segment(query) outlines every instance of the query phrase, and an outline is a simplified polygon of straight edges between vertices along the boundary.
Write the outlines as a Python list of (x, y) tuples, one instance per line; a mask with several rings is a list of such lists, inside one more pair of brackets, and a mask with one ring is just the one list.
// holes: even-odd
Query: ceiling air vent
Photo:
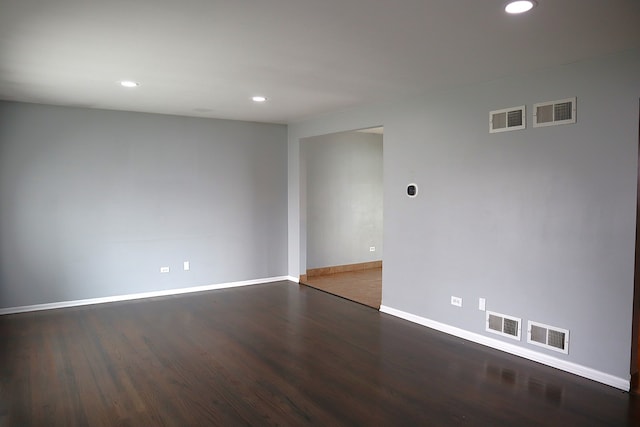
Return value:
[(515, 130), (523, 129), (526, 127), (525, 106), (518, 107), (514, 107), (500, 110), (490, 111), (490, 133), (494, 133)]
[(569, 334), (568, 330), (551, 326), (536, 322), (530, 321), (528, 323), (528, 333), (527, 342), (536, 345), (541, 346), (556, 351), (568, 354)]
[(561, 100), (534, 104), (533, 111), (533, 127), (539, 127), (575, 123), (576, 121), (576, 97)]
[(521, 319), (498, 313), (486, 311), (486, 329), (487, 331), (518, 340), (520, 340), (521, 334)]

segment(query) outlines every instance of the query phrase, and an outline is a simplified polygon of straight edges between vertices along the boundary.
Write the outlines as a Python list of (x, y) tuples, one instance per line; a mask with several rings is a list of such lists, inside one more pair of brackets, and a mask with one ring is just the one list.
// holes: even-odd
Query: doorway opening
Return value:
[(383, 127), (378, 127), (300, 139), (301, 193), (301, 247), (305, 262), (302, 266), (300, 283), (379, 309), (382, 297), (383, 219)]

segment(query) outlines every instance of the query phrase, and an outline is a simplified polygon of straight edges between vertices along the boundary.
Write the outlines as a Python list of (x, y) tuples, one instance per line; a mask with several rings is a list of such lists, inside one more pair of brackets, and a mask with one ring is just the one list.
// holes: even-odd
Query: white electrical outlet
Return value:
[(479, 302), (478, 307), (479, 310), (484, 311), (486, 310), (486, 302), (485, 298), (479, 298)]
[(451, 296), (451, 305), (457, 306), (458, 307), (462, 307), (462, 298), (453, 296)]
[(170, 268), (168, 266), (166, 267), (161, 267), (160, 269), (160, 273), (168, 273), (170, 272)]
[(371, 246), (369, 249), (370, 252), (375, 252), (376, 249), (375, 246)]
[(190, 262), (188, 261), (184, 261), (183, 264), (184, 271), (186, 271), (190, 270)]

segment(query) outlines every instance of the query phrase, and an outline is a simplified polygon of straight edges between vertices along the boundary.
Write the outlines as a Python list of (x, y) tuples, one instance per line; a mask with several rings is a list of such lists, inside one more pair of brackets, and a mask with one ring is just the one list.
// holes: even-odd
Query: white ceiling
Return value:
[[(640, 47), (640, 0), (538, 0), (538, 6), (526, 15), (510, 16), (503, 12), (504, 0), (87, 0), (0, 0), (0, 99), (52, 104), (280, 123), (296, 122), (311, 116), (443, 87), (485, 81), (508, 75)], [(124, 89), (116, 84), (124, 78), (141, 82), (139, 89)], [(269, 97), (267, 104), (254, 104), (250, 99), (255, 93)]]

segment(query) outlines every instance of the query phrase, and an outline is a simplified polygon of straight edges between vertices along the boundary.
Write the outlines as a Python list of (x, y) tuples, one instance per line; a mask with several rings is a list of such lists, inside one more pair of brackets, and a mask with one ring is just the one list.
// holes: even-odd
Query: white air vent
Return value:
[(569, 336), (569, 331), (565, 329), (555, 327), (536, 322), (530, 321), (528, 323), (528, 333), (527, 342), (532, 344), (563, 353), (568, 354)]
[(533, 111), (533, 127), (539, 127), (575, 123), (576, 121), (576, 97), (561, 100), (534, 104)]
[(486, 311), (486, 329), (487, 331), (511, 338), (519, 341), (521, 336), (521, 320), (522, 319), (494, 312)]
[(490, 133), (494, 133), (522, 129), (526, 128), (525, 105), (518, 107), (514, 107), (500, 110), (490, 111)]

